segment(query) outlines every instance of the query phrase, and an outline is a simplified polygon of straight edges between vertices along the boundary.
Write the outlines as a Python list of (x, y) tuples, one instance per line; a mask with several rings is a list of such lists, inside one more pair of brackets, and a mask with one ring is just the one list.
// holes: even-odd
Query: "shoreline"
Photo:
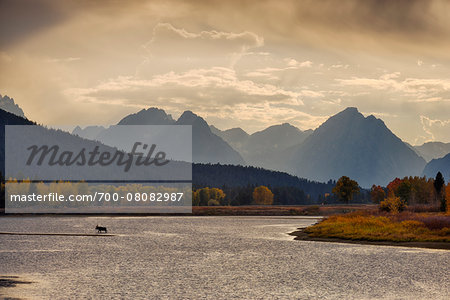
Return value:
[(295, 237), (294, 240), (303, 241), (329, 242), (334, 243), (339, 243), (354, 244), (365, 245), (388, 246), (406, 247), (417, 248), (437, 249), (442, 250), (450, 250), (450, 243), (442, 242), (404, 242), (384, 241), (358, 240), (353, 240), (340, 238), (330, 237), (310, 237), (308, 233), (304, 232), (306, 228), (297, 228), (297, 230), (289, 233), (288, 234)]
[(113, 234), (108, 234), (98, 233), (94, 234), (84, 233), (49, 233), (29, 232), (0, 232), (0, 235), (16, 235), (33, 236), (31, 235), (38, 236), (82, 236), (87, 237), (85, 236), (105, 237), (109, 237), (116, 236)]
[(72, 217), (101, 216), (116, 217), (130, 216), (141, 217), (150, 216), (327, 216), (374, 208), (375, 206), (371, 204), (330, 204), (328, 205), (297, 205), (287, 206), (278, 205), (262, 206), (258, 205), (238, 206), (192, 206), (192, 213), (133, 213), (117, 211), (117, 213), (103, 213), (99, 212), (93, 213), (64, 213), (60, 212), (50, 213), (12, 213), (6, 214), (0, 208), (0, 218), (17, 217), (63, 217), (68, 216)]

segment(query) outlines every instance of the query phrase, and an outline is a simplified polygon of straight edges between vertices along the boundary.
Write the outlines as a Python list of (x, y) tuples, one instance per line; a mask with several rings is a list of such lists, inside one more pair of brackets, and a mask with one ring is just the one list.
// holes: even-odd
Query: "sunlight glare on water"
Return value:
[(450, 252), (443, 250), (301, 241), (295, 241), (287, 233), (316, 222), (316, 218), (274, 217), (32, 217), (27, 218), (5, 217), (0, 219), (0, 232), (41, 232), (94, 233), (95, 224), (108, 227), (108, 233), (117, 234), (111, 237), (45, 236), (22, 236), (0, 235), (0, 276), (14, 275), (34, 283), (0, 289), (0, 296), (51, 299), (96, 297), (100, 298), (219, 299), (318, 299), (382, 299), (405, 298), (449, 299)]

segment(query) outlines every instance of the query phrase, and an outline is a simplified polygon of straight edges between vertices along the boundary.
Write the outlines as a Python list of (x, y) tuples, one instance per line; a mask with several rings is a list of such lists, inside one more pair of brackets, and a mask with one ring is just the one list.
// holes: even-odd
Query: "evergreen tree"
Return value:
[(438, 172), (436, 175), (434, 182), (434, 186), (436, 193), (436, 195), (440, 203), (440, 207), (441, 211), (446, 211), (446, 203), (445, 199), (442, 195), (442, 190), (445, 183), (444, 177), (443, 176), (441, 172)]

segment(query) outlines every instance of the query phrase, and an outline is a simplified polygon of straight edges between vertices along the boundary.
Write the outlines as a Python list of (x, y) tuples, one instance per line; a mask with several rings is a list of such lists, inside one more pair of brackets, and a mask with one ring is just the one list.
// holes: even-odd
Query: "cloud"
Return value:
[(82, 59), (79, 57), (68, 57), (66, 58), (50, 58), (46, 59), (46, 62), (53, 63), (64, 63), (78, 61)]
[[(256, 103), (254, 104), (242, 103), (232, 107), (226, 106), (217, 111), (206, 111), (198, 108), (195, 110), (205, 116), (207, 121), (222, 128), (240, 127), (246, 130), (247, 132), (252, 133), (272, 125), (287, 122), (303, 130), (315, 128), (322, 124), (329, 116), (319, 116), (307, 113), (293, 107), (281, 105), (278, 105), (268, 102), (263, 103)], [(234, 122), (230, 124), (229, 119), (234, 119)]]
[(425, 141), (429, 141), (438, 140), (443, 141), (449, 141), (448, 132), (450, 132), (450, 119), (445, 120), (433, 119), (423, 115), (421, 115), (420, 118), (423, 130), (427, 134), (428, 140)]
[(239, 33), (219, 31), (215, 30), (194, 32), (188, 31), (183, 28), (177, 28), (169, 23), (158, 23), (153, 30), (153, 37), (144, 47), (148, 54), (146, 62), (140, 69), (140, 74), (146, 73), (144, 68), (151, 69), (165, 69), (165, 71), (178, 71), (193, 68), (218, 66), (225, 67), (231, 67), (244, 55), (252, 49), (260, 47), (264, 45), (264, 40), (261, 36), (249, 31), (244, 31)]
[(155, 76), (150, 79), (142, 79), (130, 76), (118, 78), (106, 81), (93, 88), (66, 89), (65, 94), (68, 98), (77, 99), (80, 103), (113, 104), (129, 107), (142, 107), (155, 106), (163, 108), (176, 115), (187, 109), (193, 110), (219, 126), (226, 127), (230, 125), (230, 120), (234, 120), (234, 126), (240, 125), (250, 131), (255, 131), (283, 120), (305, 129), (317, 126), (327, 118), (326, 116), (316, 116), (303, 111), (304, 104), (302, 99), (324, 97), (321, 93), (306, 89), (295, 91), (284, 89), (274, 85), (266, 84), (259, 84), (247, 79), (239, 79), (234, 69), (219, 67), (209, 69), (195, 69), (180, 73), (172, 72)]
[(306, 61), (300, 62), (292, 58), (285, 58), (284, 60), (287, 64), (289, 69), (290, 68), (310, 68), (313, 64), (312, 62), (308, 60)]
[[(56, 124), (61, 121), (75, 123), (85, 120), (103, 123), (117, 120), (140, 107), (159, 106), (173, 113), (191, 109), (225, 127), (236, 126), (259, 129), (272, 123), (290, 122), (304, 129), (316, 126), (317, 122), (349, 106), (357, 106), (361, 111), (377, 113), (395, 133), (411, 142), (419, 135), (432, 137), (422, 129), (421, 114), (433, 120), (446, 120), (450, 107), (449, 71), (450, 23), (448, 16), (450, 2), (443, 0), (364, 0), (320, 0), (284, 0), (261, 0), (256, 6), (253, 1), (212, 1), (132, 0), (124, 2), (113, 0), (96, 1), (4, 0), (2, 4), (0, 23), (1, 46), (5, 48), (0, 50), (0, 89), (15, 97), (30, 118), (45, 124)], [(436, 138), (445, 137), (436, 133), (440, 127), (434, 123), (427, 127)]]
[(47, 30), (70, 16), (68, 14), (52, 1), (46, 0), (29, 1), (23, 0), (2, 0), (0, 6), (0, 48), (8, 48), (38, 32), (43, 30)]
[(14, 59), (9, 55), (8, 54), (8, 53), (1, 51), (0, 52), (0, 61), (3, 62), (8, 63), (12, 61)]
[[(377, 90), (389, 90), (395, 92), (402, 92), (406, 94), (415, 95), (419, 99), (428, 98), (432, 95), (439, 93), (450, 91), (450, 79), (432, 78), (410, 78), (400, 79), (400, 72), (394, 72), (396, 73), (385, 74), (376, 79), (372, 78), (358, 77), (354, 76), (350, 79), (336, 79), (339, 85), (344, 86), (349, 86), (369, 88)], [(413, 99), (414, 102), (417, 99)]]
[[(224, 52), (243, 52), (251, 48), (262, 46), (264, 43), (264, 39), (253, 32), (245, 31), (240, 33), (226, 32), (213, 30), (209, 31), (201, 31), (197, 33), (189, 32), (182, 28), (177, 28), (169, 23), (158, 23), (153, 30), (153, 38), (146, 46), (152, 52), (158, 52), (160, 46), (163, 46), (164, 54), (173, 51), (178, 54), (181, 51), (185, 55), (192, 52), (195, 53), (199, 50), (202, 51), (203, 49), (216, 51), (220, 53)], [(166, 43), (170, 45), (177, 45), (183, 39), (183, 49), (172, 48), (167, 49), (161, 44)]]
[(253, 81), (239, 79), (233, 69), (220, 67), (216, 67), (208, 69), (193, 69), (186, 72), (170, 72), (154, 76), (150, 79), (123, 76), (104, 82), (93, 88), (82, 89), (67, 89), (66, 94), (76, 98), (97, 102), (112, 100), (119, 100), (130, 105), (148, 105), (149, 98), (154, 103), (159, 100), (163, 105), (170, 99), (183, 99), (184, 105), (215, 105), (219, 104), (231, 106), (242, 103), (262, 103), (267, 102), (284, 103), (292, 105), (303, 105), (302, 97), (321, 97), (320, 93), (308, 90), (293, 91), (284, 89), (270, 84), (258, 84)]
[(349, 65), (348, 64), (342, 65), (344, 64), (334, 64), (332, 65), (328, 68), (329, 70), (334, 69), (348, 69), (349, 67)]

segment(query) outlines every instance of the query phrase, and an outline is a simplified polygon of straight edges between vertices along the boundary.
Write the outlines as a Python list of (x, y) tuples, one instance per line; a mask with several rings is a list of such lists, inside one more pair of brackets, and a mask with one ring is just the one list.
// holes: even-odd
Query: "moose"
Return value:
[(97, 230), (97, 234), (98, 233), (104, 232), (107, 233), (107, 229), (106, 227), (102, 227), (97, 225), (95, 228)]

